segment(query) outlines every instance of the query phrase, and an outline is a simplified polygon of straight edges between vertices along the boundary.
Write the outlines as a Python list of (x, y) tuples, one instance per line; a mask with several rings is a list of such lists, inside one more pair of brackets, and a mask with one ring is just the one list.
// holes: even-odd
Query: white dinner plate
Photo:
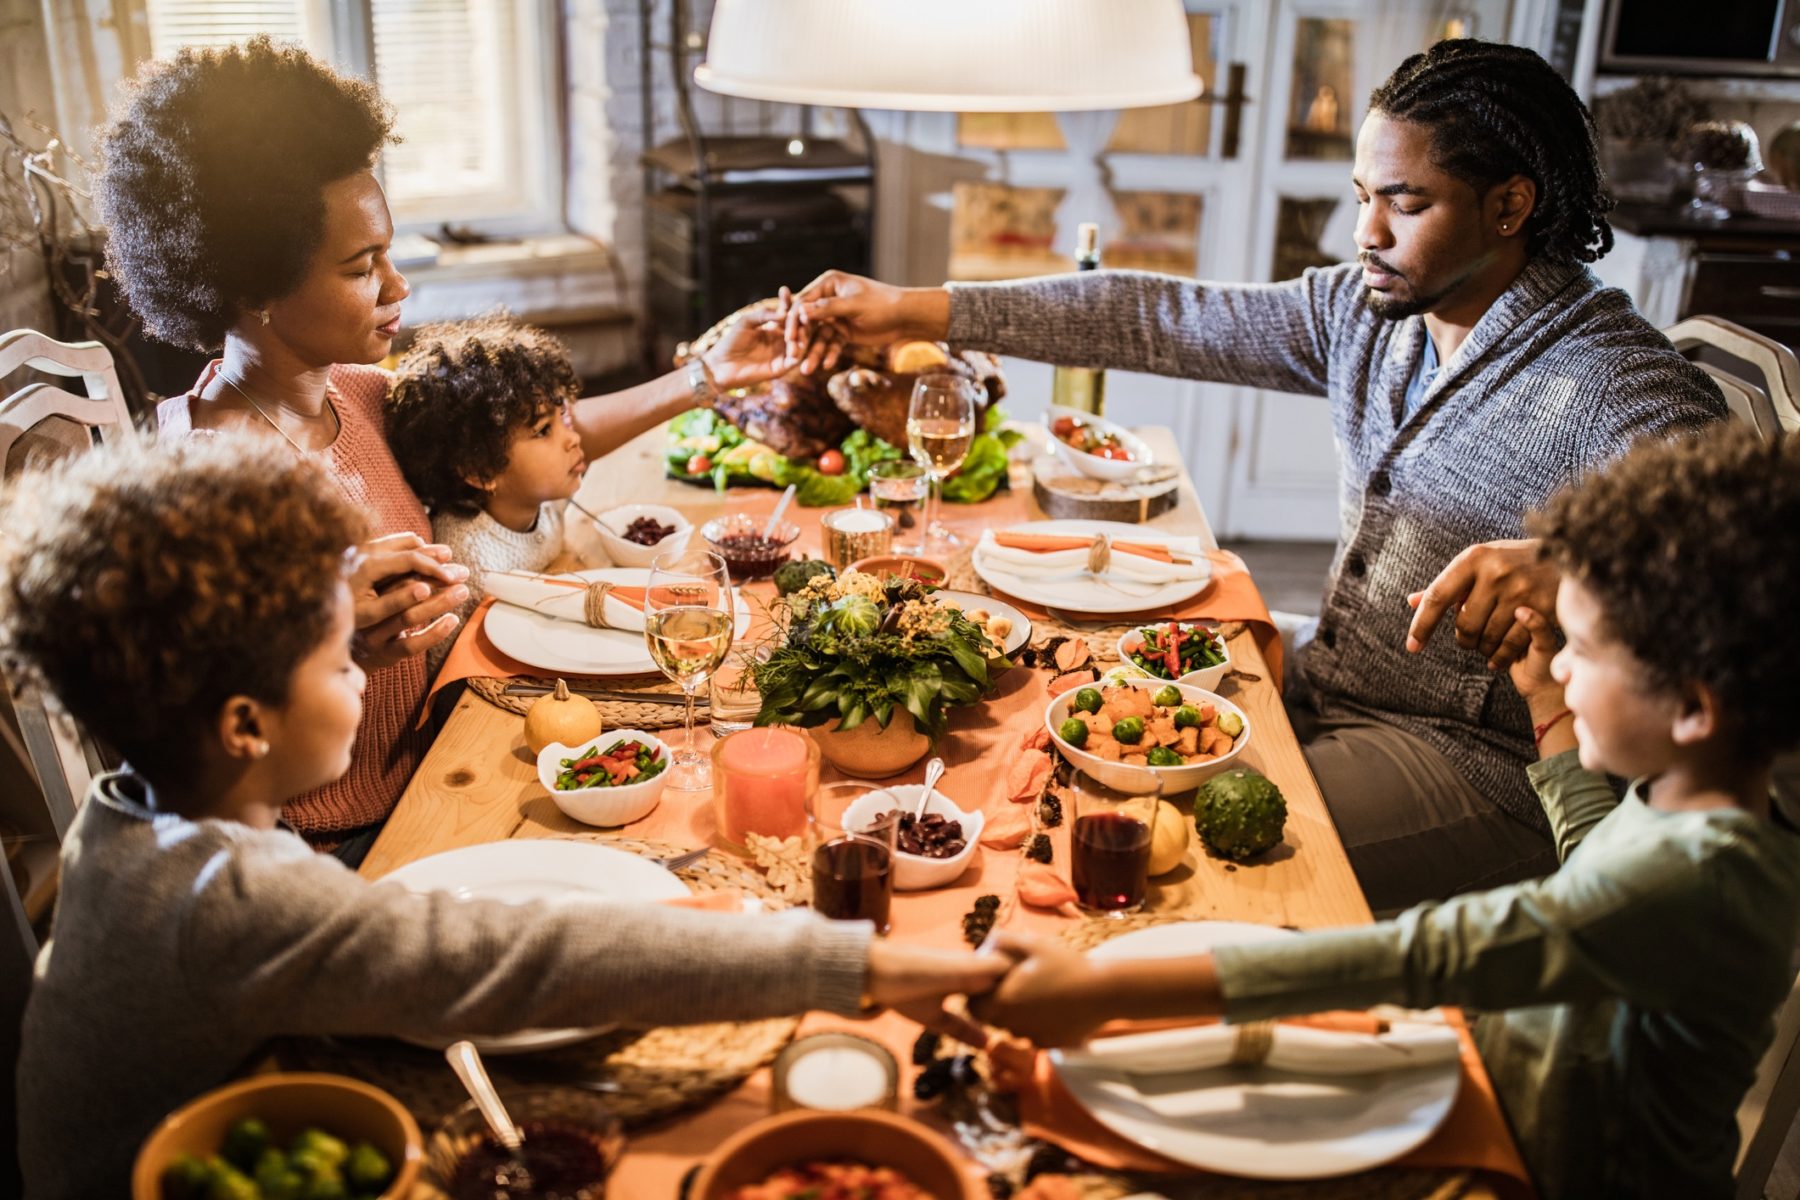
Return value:
[(996, 597), (950, 590), (940, 590), (932, 594), (940, 603), (953, 600), (957, 607), (965, 611), (985, 609), (991, 615), (1006, 617), (1012, 621), (1012, 630), (1000, 647), (1002, 653), (1009, 656), (1027, 644), (1032, 632), (1031, 622), (1020, 610)]
[[(1390, 1162), (1429, 1140), (1447, 1117), (1457, 1094), (1461, 1076), (1459, 1061), (1367, 1075), (1327, 1076), (1231, 1067), (1147, 1076), (1070, 1062), (1053, 1050), (1052, 1063), (1070, 1092), (1101, 1124), (1122, 1137), (1182, 1163), (1226, 1174), (1263, 1179), (1317, 1179), (1350, 1174)], [(1290, 931), (1238, 922), (1203, 921), (1155, 926), (1113, 938), (1089, 952), (1096, 958), (1162, 958), (1199, 954), (1220, 945), (1243, 944), (1294, 935)], [(1149, 1087), (1155, 1087), (1158, 1112), (1143, 1103)]]
[(1104, 533), (1118, 540), (1166, 544), (1174, 551), (1198, 557), (1203, 572), (1200, 578), (1157, 585), (1132, 581), (1112, 582), (1087, 576), (1046, 580), (1016, 575), (989, 559), (978, 543), (971, 562), (977, 575), (991, 587), (1025, 602), (1079, 612), (1126, 613), (1166, 610), (1198, 596), (1211, 582), (1211, 565), (1197, 536), (1176, 536), (1129, 523), (1071, 519), (1032, 521), (1008, 527), (1004, 533), (1090, 537)]
[[(495, 603), (488, 611), (484, 628), (497, 649), (522, 663), (547, 671), (593, 676), (622, 676), (659, 673), (641, 632), (596, 628), (557, 618), (511, 604)], [(627, 587), (646, 587), (650, 571), (640, 568), (605, 568), (570, 573), (569, 577), (591, 582), (604, 581)], [(740, 590), (734, 589), (736, 616), (734, 638), (743, 638), (750, 626), (750, 611)]]
[[(675, 874), (645, 858), (589, 842), (557, 839), (516, 839), (461, 848), (421, 858), (382, 877), (382, 882), (394, 881), (418, 893), (443, 891), (464, 899), (480, 898), (517, 905), (537, 901), (595, 900), (650, 903), (687, 896), (690, 890)], [(604, 1032), (603, 1028), (526, 1030), (514, 1034), (471, 1038), (483, 1054), (513, 1054), (545, 1050), (577, 1043)], [(406, 1038), (417, 1044), (441, 1049), (448, 1041)]]

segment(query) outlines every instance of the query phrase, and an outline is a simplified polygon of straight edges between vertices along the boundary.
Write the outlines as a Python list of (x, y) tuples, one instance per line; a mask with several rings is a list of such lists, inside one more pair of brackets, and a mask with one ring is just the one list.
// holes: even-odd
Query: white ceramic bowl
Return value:
[[(1173, 681), (1209, 691), (1214, 691), (1230, 669), (1230, 654), (1225, 639), (1217, 637), (1215, 631), (1215, 637), (1224, 655), (1224, 661), (1214, 666), (1185, 673)], [(1143, 632), (1147, 629), (1158, 629), (1160, 626), (1143, 626), (1129, 631), (1120, 637), (1116, 645), (1118, 656), (1122, 664), (1129, 668), (1133, 675), (1148, 678), (1159, 678), (1146, 671), (1131, 660), (1128, 653), (1140, 648)], [(1202, 627), (1200, 622), (1182, 622), (1182, 628)]]
[[(949, 858), (931, 858), (896, 850), (894, 888), (901, 891), (924, 890), (949, 885), (961, 876), (978, 849), (978, 843), (985, 826), (985, 817), (981, 811), (966, 812), (937, 789), (926, 810), (961, 822), (966, 846), (959, 854)], [(845, 814), (847, 820), (853, 822), (866, 821), (885, 809), (887, 801), (874, 792), (850, 805)], [(923, 789), (922, 785), (898, 785), (882, 789), (896, 800), (904, 812), (914, 812)]]
[[(1154, 465), (1152, 453), (1146, 443), (1124, 427), (1100, 417), (1077, 410), (1052, 405), (1045, 413), (1044, 420), (1052, 451), (1070, 468), (1089, 477), (1113, 481), (1128, 481), (1133, 479), (1142, 468)], [(1074, 448), (1055, 435), (1053, 427), (1058, 417), (1073, 417), (1101, 432), (1114, 434), (1133, 456), (1132, 462), (1103, 458)]]
[(561, 811), (577, 821), (596, 826), (620, 826), (640, 819), (655, 809), (668, 780), (670, 765), (649, 780), (620, 786), (586, 788), (570, 791), (560, 790), (554, 787), (561, 761), (590, 746), (597, 746), (599, 752), (604, 753), (620, 742), (628, 740), (659, 748), (665, 762), (671, 762), (673, 751), (652, 734), (634, 729), (606, 730), (597, 738), (573, 747), (555, 741), (537, 755), (538, 779)]
[[(1210, 703), (1217, 711), (1235, 713), (1245, 724), (1230, 753), (1207, 762), (1173, 767), (1139, 766), (1105, 759), (1072, 746), (1063, 740), (1058, 733), (1061, 723), (1070, 715), (1077, 688), (1051, 699), (1045, 711), (1045, 719), (1049, 734), (1062, 754), (1077, 767), (1106, 785), (1128, 791), (1148, 773), (1162, 779), (1162, 797), (1168, 799), (1195, 788), (1206, 779), (1231, 767), (1249, 744), (1254, 729), (1249, 717), (1241, 708), (1213, 692), (1177, 682), (1173, 684), (1181, 693), (1185, 703)], [(1171, 684), (1167, 681), (1132, 677), (1121, 684), (1153, 692)]]
[[(597, 525), (597, 532), (613, 566), (624, 568), (647, 568), (655, 558), (666, 553), (680, 554), (685, 549), (694, 529), (692, 523), (675, 508), (654, 504), (627, 504), (610, 509), (598, 514), (602, 523)], [(650, 517), (665, 526), (675, 526), (674, 531), (655, 544), (648, 546), (629, 541), (611, 531), (616, 529), (622, 534), (634, 520), (641, 517)]]

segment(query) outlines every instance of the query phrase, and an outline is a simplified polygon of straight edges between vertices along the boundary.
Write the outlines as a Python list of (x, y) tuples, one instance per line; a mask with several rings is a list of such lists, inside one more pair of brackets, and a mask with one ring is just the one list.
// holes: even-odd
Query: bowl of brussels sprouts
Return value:
[(134, 1163), (132, 1200), (214, 1200), (221, 1197), (243, 1200), (274, 1196), (343, 1197), (347, 1200), (386, 1200), (410, 1195), (423, 1163), (423, 1138), (411, 1114), (390, 1094), (350, 1077), (320, 1073), (270, 1073), (235, 1081), (202, 1095), (170, 1114), (145, 1140)]
[(1045, 710), (1046, 726), (1060, 754), (1104, 784), (1126, 790), (1149, 774), (1160, 779), (1164, 798), (1189, 790), (1233, 764), (1249, 743), (1251, 731), (1248, 716), (1240, 707), (1211, 691), (1178, 682), (1132, 677), (1068, 691), (1051, 699)]

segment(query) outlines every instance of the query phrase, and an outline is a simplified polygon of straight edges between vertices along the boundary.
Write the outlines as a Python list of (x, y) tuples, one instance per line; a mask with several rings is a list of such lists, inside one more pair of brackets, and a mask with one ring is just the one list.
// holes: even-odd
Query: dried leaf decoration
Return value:
[(747, 832), (745, 842), (753, 862), (763, 872), (770, 885), (791, 901), (802, 905), (810, 903), (811, 854), (803, 837), (776, 838)]
[(1053, 763), (1048, 752), (1036, 751), (1023, 754), (1014, 760), (1009, 768), (1007, 787), (1008, 798), (1015, 804), (1027, 804), (1037, 800), (1050, 779)]
[(1088, 665), (1092, 658), (1092, 653), (1086, 639), (1071, 639), (1064, 642), (1056, 648), (1054, 656), (1056, 665), (1059, 671), (1066, 673)]
[(1029, 808), (1011, 803), (994, 806), (985, 823), (979, 843), (985, 847), (1002, 850), (1014, 849), (1022, 845), (1033, 829)]

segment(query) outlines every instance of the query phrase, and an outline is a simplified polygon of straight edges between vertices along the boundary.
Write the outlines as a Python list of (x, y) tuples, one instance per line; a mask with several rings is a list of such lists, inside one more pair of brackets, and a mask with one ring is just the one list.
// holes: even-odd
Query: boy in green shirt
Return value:
[[(1800, 584), (1800, 437), (1766, 443), (1736, 424), (1675, 442), (1651, 441), (1554, 499), (1531, 523), (1563, 575), (1555, 611), (1565, 645), (1544, 615), (1520, 609), (1534, 642), (1511, 676), (1531, 708), (1542, 756), (1530, 772), (1555, 836), (1562, 867), (1550, 877), (1413, 908), (1393, 921), (1169, 960), (1095, 963), (1059, 946), (1002, 939), (1023, 960), (977, 1012), (1043, 1045), (1079, 1041), (1105, 1020), (1219, 1012), (1235, 1022), (1386, 1003), (1483, 1009), (1475, 1035), (1529, 1163), (1546, 1197), (1730, 1197), (1738, 1137), (1734, 1115), (1773, 1036), (1773, 1016), (1794, 981), (1793, 953), (1800, 936), (1800, 834), (1769, 802), (1772, 757), (1800, 740), (1800, 626), (1792, 618)], [(1620, 801), (1603, 772), (1634, 780)]]

